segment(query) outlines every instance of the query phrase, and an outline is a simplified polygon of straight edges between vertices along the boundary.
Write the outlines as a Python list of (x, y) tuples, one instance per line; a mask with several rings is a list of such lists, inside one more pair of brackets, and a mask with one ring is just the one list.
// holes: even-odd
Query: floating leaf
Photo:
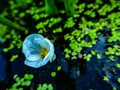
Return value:
[(56, 76), (56, 72), (51, 72), (51, 77), (55, 77)]

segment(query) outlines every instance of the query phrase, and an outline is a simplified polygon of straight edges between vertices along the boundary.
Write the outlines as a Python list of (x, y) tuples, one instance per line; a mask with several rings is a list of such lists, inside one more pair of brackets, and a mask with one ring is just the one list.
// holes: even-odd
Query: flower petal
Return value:
[(51, 63), (54, 55), (54, 47), (52, 43), (47, 39), (45, 39), (49, 46), (49, 51), (48, 55), (43, 59), (46, 60), (46, 59), (50, 60)]
[(24, 63), (26, 65), (34, 68), (38, 68), (42, 66), (47, 65), (45, 64), (49, 61), (44, 61), (39, 59), (35, 61), (31, 61), (26, 59)]
[(24, 55), (25, 53), (25, 56), (28, 60), (33, 61), (38, 60), (36, 59), (40, 59), (40, 51), (42, 47), (37, 43), (39, 42), (36, 42), (37, 37), (39, 40), (44, 40), (43, 36), (42, 36), (38, 34), (31, 34), (33, 35), (29, 35), (28, 38), (27, 36), (24, 42), (23, 43), (23, 50), (22, 48)]

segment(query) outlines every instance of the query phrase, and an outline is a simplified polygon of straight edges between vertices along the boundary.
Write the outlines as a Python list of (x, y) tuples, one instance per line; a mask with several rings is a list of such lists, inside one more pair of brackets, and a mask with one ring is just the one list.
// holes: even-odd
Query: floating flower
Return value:
[(28, 36), (27, 36), (24, 41), (23, 44), (23, 45), (22, 49), (24, 54), (26, 58), (25, 63), (24, 61), (25, 65), (27, 65), (34, 68), (38, 68), (46, 64), (50, 61), (51, 62), (53, 61), (54, 51), (54, 47), (52, 43), (47, 39), (45, 39), (42, 35), (38, 34), (32, 34)]

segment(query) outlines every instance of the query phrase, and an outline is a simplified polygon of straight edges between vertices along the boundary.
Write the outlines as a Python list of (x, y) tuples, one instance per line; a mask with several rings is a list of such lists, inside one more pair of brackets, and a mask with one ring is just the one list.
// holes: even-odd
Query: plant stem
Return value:
[(25, 28), (20, 26), (17, 24), (13, 22), (1, 15), (0, 16), (0, 21), (5, 24), (11, 27), (19, 30), (23, 31), (27, 30)]
[(73, 16), (75, 12), (75, 6), (78, 1), (79, 0), (63, 0), (66, 12), (67, 16)]
[(44, 0), (45, 4), (45, 9), (47, 14), (48, 13), (49, 15), (53, 15), (58, 14), (58, 10), (55, 4), (54, 0)]

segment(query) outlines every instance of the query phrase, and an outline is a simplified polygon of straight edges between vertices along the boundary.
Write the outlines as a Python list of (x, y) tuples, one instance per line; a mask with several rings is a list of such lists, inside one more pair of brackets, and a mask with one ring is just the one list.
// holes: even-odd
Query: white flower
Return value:
[(23, 45), (22, 49), (24, 54), (26, 58), (25, 62), (24, 63), (29, 66), (34, 68), (38, 68), (48, 63), (49, 61), (52, 62), (54, 54), (54, 47), (52, 43), (47, 39), (45, 39), (42, 35), (38, 34), (32, 34), (28, 36), (27, 36), (24, 41), (23, 44)]

